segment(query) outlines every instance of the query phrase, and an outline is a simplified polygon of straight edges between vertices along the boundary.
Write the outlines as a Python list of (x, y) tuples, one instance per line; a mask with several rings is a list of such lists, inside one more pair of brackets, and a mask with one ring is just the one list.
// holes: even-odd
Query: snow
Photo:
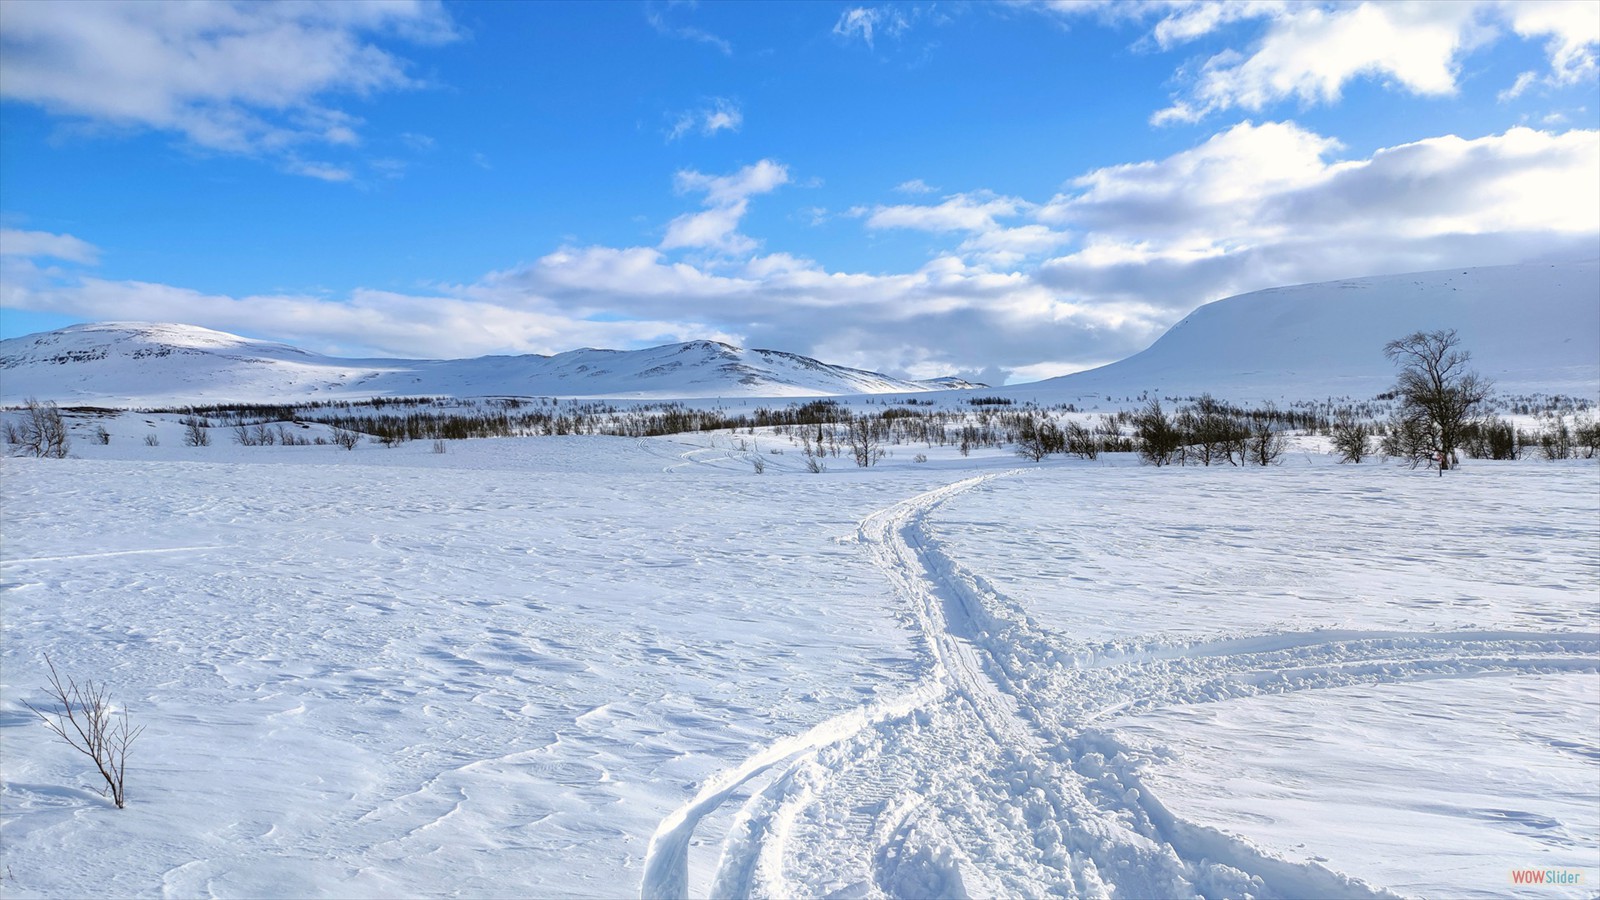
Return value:
[[(1335, 464), (1322, 437), (1296, 436), (1280, 467), (1142, 468), (1129, 454), (1023, 463), (1007, 449), (901, 446), (870, 470), (833, 457), (815, 474), (790, 438), (765, 431), (638, 439), (574, 436), (372, 445), (243, 446), (184, 447), (180, 415), (70, 410), (72, 458), (0, 460), (0, 889), (7, 897), (188, 896), (1486, 897), (1506, 895), (1513, 870), (1571, 871), (1580, 882), (1531, 888), (1540, 897), (1590, 897), (1600, 876), (1600, 474), (1595, 460), (1472, 462), (1443, 476), (1390, 463)], [(1370, 397), (1393, 379), (1381, 344), (1415, 328), (1454, 327), (1501, 390), (1600, 398), (1595, 264), (1397, 275), (1251, 294), (1200, 309), (1147, 352), (1110, 368), (998, 393), (1083, 407), (1126, 405), (1142, 391), (1274, 400)], [(700, 342), (645, 351), (454, 361), (339, 360), (188, 326), (84, 326), (4, 343), (3, 393), (92, 405), (423, 394), (729, 397), (729, 411), (795, 394), (917, 389), (796, 357)], [(46, 657), (68, 675), (102, 681), (146, 730), (130, 757), (125, 811), (99, 795), (96, 774), (26, 709), (45, 700)], [(953, 392), (920, 395), (950, 409), (966, 399)]]
[[(337, 463), (50, 461), (5, 459), (4, 858), (8, 896), (469, 894), (610, 896), (635, 891), (648, 835), (680, 798), (732, 756), (905, 683), (914, 662), (907, 638), (880, 602), (877, 574), (845, 544), (856, 517), (905, 487), (843, 478), (800, 483), (806, 502), (773, 518), (771, 484), (746, 475), (663, 475), (665, 457), (621, 439), (463, 442), (447, 453), (297, 447)], [(65, 671), (102, 677), (148, 728), (130, 764), (128, 811), (108, 810), (73, 754), (30, 723), (21, 701), (40, 702), (45, 652)]]
[[(814, 896), (1345, 896), (1497, 894), (1514, 866), (1565, 866), (1584, 873), (1581, 887), (1540, 896), (1581, 896), (1598, 879), (1600, 749), (1600, 494), (1593, 462), (1473, 464), (1446, 477), (1383, 465), (1342, 466), (1298, 452), (1281, 469), (1150, 469), (1119, 457), (1022, 465), (1001, 451), (910, 462), (905, 447), (870, 471), (839, 462), (812, 476), (787, 452), (758, 477), (748, 457), (787, 446), (777, 435), (502, 439), (380, 447), (181, 447), (168, 416), (107, 418), (113, 439), (66, 460), (4, 459), (3, 677), (0, 692), (0, 864), (7, 896)], [(41, 702), (45, 653), (65, 671), (106, 681), (147, 730), (129, 762), (128, 809), (113, 810), (80, 760), (29, 717), (22, 701)]]

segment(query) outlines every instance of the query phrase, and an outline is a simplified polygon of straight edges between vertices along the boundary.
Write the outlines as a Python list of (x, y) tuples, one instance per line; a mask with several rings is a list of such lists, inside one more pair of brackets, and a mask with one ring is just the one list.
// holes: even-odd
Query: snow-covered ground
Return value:
[[(1506, 894), (1512, 868), (1570, 867), (1584, 882), (1536, 896), (1589, 896), (1600, 870), (1600, 483), (1594, 463), (1473, 463), (1449, 476), (1294, 453), (1280, 469), (1148, 469), (1121, 458), (1024, 464), (1014, 456), (905, 448), (870, 471), (837, 459), (813, 476), (781, 438), (719, 435), (644, 440), (568, 437), (360, 447), (182, 448), (174, 421), (122, 416), (109, 446), (77, 442), (78, 459), (0, 461), (4, 648), (0, 719), (0, 888), (7, 896), (746, 896), (1329, 896)], [(124, 811), (95, 794), (91, 769), (31, 718), (22, 701), (42, 702), (45, 653), (65, 672), (106, 681), (148, 729), (133, 751)]]

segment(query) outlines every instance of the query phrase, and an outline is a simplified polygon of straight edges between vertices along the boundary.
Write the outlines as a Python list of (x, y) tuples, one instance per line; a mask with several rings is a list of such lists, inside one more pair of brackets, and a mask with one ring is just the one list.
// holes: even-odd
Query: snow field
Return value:
[[(661, 473), (685, 448), (662, 442), (578, 438), (454, 443), (449, 451), (313, 448), (316, 462), (241, 463), (4, 460), (4, 784), (0, 791), (8, 895), (616, 895), (636, 892), (647, 841), (659, 821), (730, 759), (910, 683), (914, 650), (883, 600), (879, 577), (847, 539), (860, 515), (918, 488), (915, 477), (874, 481)], [(105, 680), (147, 728), (129, 763), (129, 810), (108, 813), (80, 759), (30, 719), (21, 701), (40, 702), (45, 652), (67, 673)], [(256, 449), (180, 448), (264, 460)]]
[[(1558, 866), (1583, 871), (1587, 886), (1600, 876), (1600, 549), (1600, 501), (1592, 466), (1474, 464), (1444, 479), (1387, 467), (1320, 466), (1269, 471), (1090, 469), (993, 482), (962, 497), (930, 526), (939, 547), (979, 573), (971, 583), (992, 597), (990, 629), (1011, 657), (1002, 661), (1037, 697), (1057, 697), (1048, 714), (1064, 728), (1075, 727), (1131, 763), (1131, 775), (1174, 816), (1230, 835), (1293, 862), (1321, 865), (1409, 895), (1503, 896), (1513, 868)], [(1001, 522), (1044, 520), (1054, 526), (1006, 530)], [(1586, 896), (1584, 888), (1544, 889), (1551, 896)]]
[[(0, 688), (0, 825), (8, 895), (408, 895), (1354, 897), (1496, 893), (1512, 867), (1583, 864), (1600, 844), (1600, 589), (1600, 500), (1592, 464), (1473, 464), (1445, 478), (1376, 464), (1350, 468), (1295, 452), (1282, 469), (1147, 469), (1120, 457), (1019, 464), (1014, 456), (933, 451), (918, 465), (907, 447), (871, 471), (837, 459), (818, 477), (785, 452), (758, 478), (748, 458), (785, 442), (769, 435), (646, 440), (551, 438), (375, 448), (147, 448), (119, 435), (91, 459), (3, 462), (5, 682)], [(37, 699), (45, 651), (65, 669), (107, 679), (151, 729), (136, 750), (126, 812), (90, 793), (83, 765), (28, 718), (21, 699)]]

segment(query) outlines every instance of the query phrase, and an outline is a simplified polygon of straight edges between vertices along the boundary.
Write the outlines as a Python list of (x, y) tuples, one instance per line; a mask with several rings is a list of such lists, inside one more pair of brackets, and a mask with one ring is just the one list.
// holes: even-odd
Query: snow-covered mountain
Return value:
[(124, 405), (206, 402), (262, 402), (409, 395), (489, 396), (494, 395), (634, 398), (789, 397), (944, 390), (968, 385), (947, 379), (918, 383), (862, 370), (830, 365), (803, 356), (771, 350), (743, 349), (712, 341), (694, 341), (634, 351), (583, 349), (555, 355), (492, 356), (458, 360), (350, 359), (325, 356), (289, 346), (182, 324), (104, 323), (82, 325), (0, 341), (0, 399), (12, 404), (28, 397), (73, 404)]
[[(1054, 403), (1154, 394), (1189, 397), (1203, 392), (1238, 401), (1369, 398), (1392, 386), (1395, 369), (1381, 352), (1386, 342), (1418, 330), (1456, 329), (1476, 371), (1492, 379), (1501, 394), (1560, 393), (1600, 399), (1600, 260), (1460, 269), (1360, 278), (1264, 290), (1221, 300), (1196, 309), (1147, 349), (1122, 361), (1073, 375), (1001, 389), (1002, 394)], [(407, 395), (604, 397), (642, 399), (740, 397), (790, 397), (940, 391), (976, 387), (956, 379), (908, 381), (777, 351), (741, 349), (717, 342), (697, 341), (634, 351), (583, 349), (551, 356), (494, 356), (462, 360), (344, 359), (184, 324), (92, 323), (0, 342), (0, 402), (14, 403), (31, 396), (67, 404), (136, 405), (222, 401), (261, 402)]]
[(1419, 330), (1455, 329), (1472, 358), (1470, 367), (1493, 380), (1500, 394), (1563, 393), (1589, 398), (1600, 396), (1600, 262), (1590, 261), (1457, 269), (1352, 279), (1271, 289), (1231, 297), (1200, 307), (1169, 330), (1147, 350), (1108, 366), (1008, 389), (1004, 392), (1058, 403), (1096, 396), (1124, 397), (1146, 391), (1174, 397), (1206, 393), (1241, 401), (1371, 397), (1393, 385), (1395, 372), (1382, 350), (1387, 342)]

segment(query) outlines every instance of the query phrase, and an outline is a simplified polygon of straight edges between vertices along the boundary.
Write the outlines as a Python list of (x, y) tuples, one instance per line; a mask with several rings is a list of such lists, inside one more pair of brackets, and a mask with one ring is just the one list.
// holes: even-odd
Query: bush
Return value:
[(1172, 421), (1167, 418), (1158, 400), (1153, 399), (1134, 417), (1135, 439), (1139, 454), (1144, 462), (1157, 466), (1168, 465), (1183, 445), (1182, 435)]
[(1338, 455), (1341, 462), (1359, 463), (1371, 453), (1372, 446), (1373, 430), (1367, 422), (1356, 420), (1348, 416), (1343, 416), (1331, 426), (1331, 434), (1334, 453)]

